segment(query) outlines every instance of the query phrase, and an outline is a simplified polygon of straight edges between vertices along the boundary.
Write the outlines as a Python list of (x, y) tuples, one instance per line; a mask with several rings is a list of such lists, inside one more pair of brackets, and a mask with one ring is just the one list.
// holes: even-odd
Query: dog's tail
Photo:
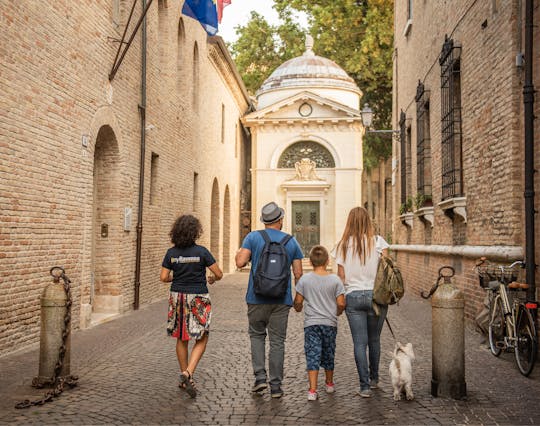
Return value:
[(394, 358), (394, 363), (397, 370), (400, 375), (401, 373), (401, 371), (400, 362), (398, 358)]
[(398, 342), (398, 344), (396, 344), (395, 348), (392, 354), (393, 361), (396, 369), (397, 369), (399, 375), (401, 374), (401, 370), (400, 363), (399, 359), (397, 355), (401, 348), (401, 346)]

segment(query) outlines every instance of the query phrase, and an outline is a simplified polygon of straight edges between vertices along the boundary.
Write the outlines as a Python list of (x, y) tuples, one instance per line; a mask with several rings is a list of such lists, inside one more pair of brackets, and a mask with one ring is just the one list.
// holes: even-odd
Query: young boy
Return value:
[(308, 400), (312, 401), (318, 399), (317, 388), (318, 374), (320, 366), (325, 369), (326, 393), (333, 393), (335, 389), (333, 381), (335, 348), (337, 331), (337, 317), (345, 310), (345, 291), (342, 281), (337, 275), (328, 273), (326, 269), (329, 262), (329, 253), (323, 246), (314, 246), (310, 253), (310, 261), (314, 269), (313, 272), (303, 275), (296, 285), (296, 295), (294, 301), (294, 307), (297, 312), (301, 312), (304, 300), (306, 302), (304, 323), (305, 341), (305, 351), (309, 384)]

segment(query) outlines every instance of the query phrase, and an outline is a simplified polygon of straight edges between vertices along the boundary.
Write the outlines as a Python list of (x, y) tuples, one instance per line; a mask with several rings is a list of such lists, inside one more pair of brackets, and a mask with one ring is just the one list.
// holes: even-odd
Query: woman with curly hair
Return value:
[[(193, 379), (194, 372), (206, 348), (211, 318), (211, 301), (208, 292), (207, 283), (212, 284), (223, 277), (223, 273), (209, 250), (202, 246), (195, 244), (203, 232), (200, 221), (192, 215), (182, 215), (176, 219), (170, 232), (171, 241), (174, 245), (167, 252), (163, 260), (160, 278), (161, 282), (171, 282), (169, 301), (167, 333), (177, 339), (176, 351), (180, 367), (180, 388), (185, 390), (193, 399), (197, 393)], [(190, 339), (195, 339), (195, 343), (188, 358), (188, 343)], [(206, 277), (206, 267), (214, 274)]]

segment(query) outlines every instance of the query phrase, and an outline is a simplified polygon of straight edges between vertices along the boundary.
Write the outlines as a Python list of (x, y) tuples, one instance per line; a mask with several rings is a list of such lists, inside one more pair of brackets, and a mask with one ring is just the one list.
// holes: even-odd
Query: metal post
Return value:
[[(146, 45), (147, 41), (146, 22), (145, 14), (142, 23), (141, 41), (142, 45), (141, 50), (141, 103), (139, 104), (140, 120), (140, 131), (141, 135), (140, 146), (140, 166), (138, 206), (138, 216), (136, 230), (137, 230), (136, 253), (135, 277), (134, 302), (133, 306), (135, 311), (139, 309), (140, 279), (142, 243), (143, 219), (144, 185), (145, 161), (145, 144), (146, 122)], [(146, 0), (142, 0), (142, 4), (143, 10), (146, 10)]]

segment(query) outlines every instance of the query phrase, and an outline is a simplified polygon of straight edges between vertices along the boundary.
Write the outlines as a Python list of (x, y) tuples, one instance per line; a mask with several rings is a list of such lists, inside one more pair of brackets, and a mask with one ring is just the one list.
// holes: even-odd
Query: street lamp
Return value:
[(398, 141), (400, 140), (400, 130), (386, 129), (378, 130), (374, 130), (370, 129), (373, 119), (374, 114), (372, 110), (367, 103), (365, 103), (363, 109), (360, 111), (363, 124), (366, 129), (366, 133), (379, 133), (379, 134), (383, 133), (390, 134)]
[(363, 108), (361, 111), (362, 122), (366, 128), (370, 128), (372, 123), (373, 117), (373, 111), (366, 102)]

